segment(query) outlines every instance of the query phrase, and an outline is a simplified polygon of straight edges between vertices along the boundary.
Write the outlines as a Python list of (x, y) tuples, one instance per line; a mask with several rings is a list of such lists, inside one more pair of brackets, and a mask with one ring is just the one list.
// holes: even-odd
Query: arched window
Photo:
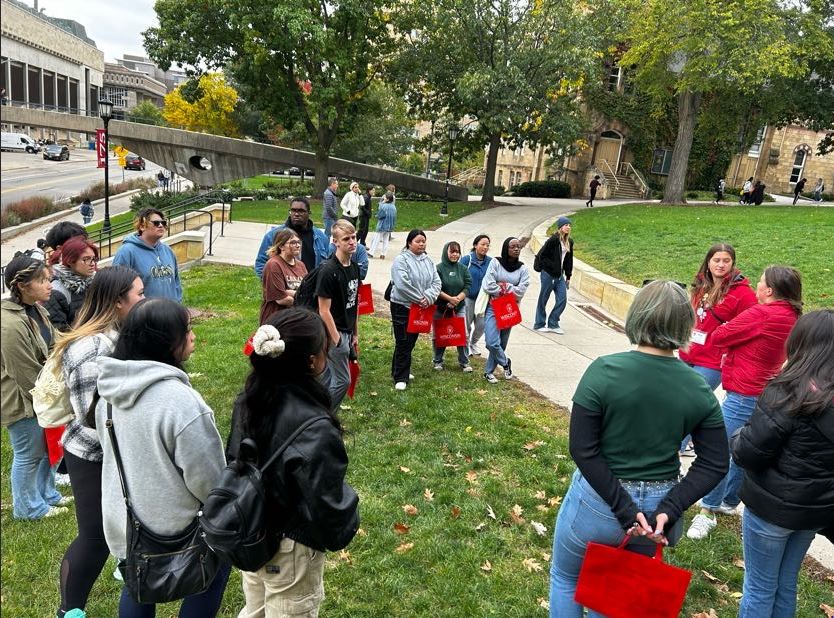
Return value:
[(810, 146), (804, 143), (796, 146), (794, 150), (794, 159), (789, 180), (789, 183), (794, 184), (798, 182), (802, 178), (805, 164), (812, 150)]

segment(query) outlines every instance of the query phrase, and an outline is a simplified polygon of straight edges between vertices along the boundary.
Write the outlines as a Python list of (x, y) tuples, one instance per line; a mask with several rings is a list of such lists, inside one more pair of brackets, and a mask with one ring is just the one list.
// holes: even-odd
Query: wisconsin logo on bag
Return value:
[(254, 440), (247, 438), (241, 441), (237, 458), (227, 465), (217, 486), (211, 490), (199, 514), (199, 519), (207, 545), (221, 558), (243, 571), (256, 571), (265, 565), (277, 551), (281, 537), (267, 525), (267, 510), (266, 492), (263, 481), (264, 472), (276, 461), (298, 435), (315, 422), (329, 419), (323, 415), (304, 421), (262, 466), (258, 466), (258, 449)]

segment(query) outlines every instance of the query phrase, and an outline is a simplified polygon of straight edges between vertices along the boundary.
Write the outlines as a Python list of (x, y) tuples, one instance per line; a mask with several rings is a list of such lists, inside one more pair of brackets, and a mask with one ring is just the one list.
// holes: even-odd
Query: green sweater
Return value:
[[(26, 314), (22, 305), (10, 300), (3, 300), (0, 304), (0, 405), (0, 423), (5, 427), (19, 420), (35, 416), (30, 391), (34, 386), (35, 381), (49, 354), (49, 349), (38, 328)], [(46, 312), (41, 306), (35, 305), (48, 328), (55, 334)]]
[[(437, 266), (437, 271), (441, 280), (441, 291), (450, 296), (456, 296), (462, 292), (467, 296), (471, 285), (471, 276), (467, 267), (459, 262), (452, 263), (448, 258), (448, 247), (450, 243), (447, 243), (443, 248), (441, 260)], [(444, 308), (448, 304), (438, 299), (437, 303), (439, 308)]]

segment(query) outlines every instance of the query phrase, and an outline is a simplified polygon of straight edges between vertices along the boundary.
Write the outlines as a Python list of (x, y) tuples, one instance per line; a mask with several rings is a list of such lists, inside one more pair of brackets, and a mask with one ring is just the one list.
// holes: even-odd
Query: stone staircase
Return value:
[(608, 196), (609, 199), (644, 199), (640, 185), (633, 180), (628, 175), (622, 174), (616, 174), (616, 183), (610, 172), (605, 172), (604, 176), (609, 189)]

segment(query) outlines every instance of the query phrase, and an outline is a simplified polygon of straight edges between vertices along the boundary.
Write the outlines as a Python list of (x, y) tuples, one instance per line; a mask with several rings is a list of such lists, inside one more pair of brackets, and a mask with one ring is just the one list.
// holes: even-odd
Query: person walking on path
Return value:
[(323, 194), (323, 221), (325, 234), (329, 241), (331, 233), (331, 227), (339, 217), (338, 208), (339, 203), (337, 195), (338, 185), (338, 180), (333, 176), (328, 179), (328, 185)]
[(483, 315), (476, 315), (475, 308), (477, 298), (480, 292), (483, 279), (491, 259), (487, 254), (490, 247), (490, 237), (484, 234), (479, 234), (474, 238), (472, 250), (469, 254), (461, 258), (461, 264), (467, 267), (471, 278), (471, 283), (468, 294), (465, 300), (465, 313), (469, 348), (468, 353), (470, 357), (474, 355), (481, 355), (481, 350), (479, 346), (479, 342), (484, 333), (484, 324)]
[(726, 184), (725, 179), (722, 177), (717, 181), (715, 190), (716, 192), (715, 200), (712, 202), (715, 204), (719, 203), (723, 200), (724, 196), (724, 192)]
[(796, 205), (797, 202), (806, 184), (807, 179), (803, 177), (796, 184), (794, 188), (794, 197), (792, 205)]
[(593, 207), (593, 202), (596, 196), (597, 191), (601, 184), (599, 175), (595, 175), (589, 184), (590, 198), (586, 202), (586, 207)]
[[(705, 382), (674, 356), (674, 350), (686, 345), (695, 318), (685, 292), (673, 281), (655, 280), (638, 291), (627, 314), (625, 328), (628, 338), (637, 349), (599, 357), (591, 363), (576, 388), (570, 420), (569, 451), (577, 467), (556, 519), (550, 575), (550, 618), (582, 618), (584, 609), (574, 599), (578, 578), (588, 542), (617, 545), (628, 536), (635, 537), (626, 549), (654, 556), (656, 543), (674, 545), (681, 536), (684, 512), (725, 474), (728, 467), (728, 446), (719, 404)], [(699, 456), (681, 480), (678, 446), (685, 433), (693, 433)], [(589, 618), (601, 615), (589, 610)]]
[(780, 374), (768, 383), (758, 400), (751, 418), (731, 442), (734, 463), (745, 470), (740, 495), (745, 505), (742, 524), (744, 563), (743, 593), (738, 618), (793, 617), (796, 611), (797, 579), (802, 561), (816, 533), (834, 523), (834, 311), (827, 309), (803, 315), (796, 323), (786, 343), (787, 361)]
[(52, 267), (52, 291), (49, 299), (43, 306), (47, 310), (51, 322), (58, 331), (65, 332), (70, 330), (83, 303), (87, 289), (97, 275), (98, 247), (86, 238), (81, 236), (74, 236), (64, 243), (59, 252), (59, 262)]
[[(508, 237), (503, 243), (500, 257), (491, 261), (482, 283), (482, 292), (491, 300), (507, 294), (513, 294), (519, 304), (528, 289), (530, 280), (528, 268), (519, 260), (521, 244), (518, 238)], [(493, 373), (499, 365), (503, 368), (505, 380), (514, 378), (512, 370), (511, 360), (506, 354), (511, 328), (498, 329), (491, 301), (487, 302), (484, 317), (486, 347), (489, 352), (485, 367), (484, 377), (491, 385), (499, 382)]]
[(48, 457), (43, 429), (39, 425), (34, 412), (31, 391), (54, 343), (55, 332), (44, 309), (39, 304), (49, 299), (51, 285), (47, 269), (43, 262), (24, 255), (18, 255), (9, 262), (4, 271), (5, 283), (11, 297), (0, 302), (0, 399), (0, 423), (7, 429), (12, 450), (10, 481), (12, 500), (12, 514), (15, 519), (36, 520), (67, 512), (65, 505), (71, 501), (71, 497), (63, 498), (56, 488), (54, 472)]
[(94, 216), (94, 208), (89, 198), (87, 198), (80, 204), (79, 211), (82, 216), (84, 225), (89, 224)]
[(275, 235), (283, 228), (289, 228), (297, 234), (301, 241), (301, 260), (304, 264), (308, 272), (312, 270), (328, 257), (329, 236), (322, 229), (314, 227), (310, 215), (310, 205), (308, 200), (304, 197), (299, 196), (292, 199), (289, 210), (289, 214), (285, 223), (269, 230), (263, 237), (255, 262), (254, 269), (260, 279), (263, 275), (264, 268), (269, 258), (268, 251), (274, 244)]
[(356, 234), (354, 226), (348, 221), (342, 219), (335, 222), (332, 227), (332, 236), (336, 249), (332, 258), (323, 263), (316, 280), (316, 291), (318, 310), (330, 338), (327, 367), (322, 376), (323, 383), (328, 386), (334, 413), (338, 409), (350, 385), (349, 361), (352, 351), (356, 351), (358, 332), (358, 291), (360, 280), (360, 270), (358, 265), (351, 259), (356, 250)]
[(376, 215), (377, 220), (376, 231), (373, 241), (369, 250), (369, 257), (373, 258), (377, 253), (378, 246), (381, 248), (381, 253), (377, 256), (381, 259), (385, 259), (392, 233), (396, 226), (397, 210), (394, 200), (394, 194), (391, 192), (387, 192), (378, 207)]
[(159, 297), (168, 298), (177, 302), (182, 301), (182, 289), (177, 260), (171, 248), (161, 240), (165, 235), (168, 223), (161, 211), (154, 208), (144, 208), (138, 212), (134, 220), (135, 233), (127, 236), (113, 259), (113, 265), (129, 266), (139, 273), (143, 280), (145, 296), (149, 298)]
[(764, 191), (766, 186), (762, 181), (757, 180), (754, 184), (753, 191), (751, 192), (750, 199), (756, 205), (761, 205), (764, 200)]
[(406, 246), (394, 260), (391, 269), (391, 282), (390, 305), (392, 327), (395, 344), (392, 357), (391, 372), (395, 390), (405, 390), (413, 376), (411, 372), (412, 352), (419, 335), (408, 331), (409, 312), (412, 303), (426, 309), (435, 302), (441, 290), (441, 281), (437, 269), (426, 253), (426, 236), (424, 230), (412, 229), (407, 236)]
[(102, 450), (96, 431), (86, 425), (84, 419), (93, 399), (98, 375), (97, 359), (111, 355), (118, 336), (119, 329), (133, 305), (144, 297), (142, 280), (134, 270), (119, 265), (101, 270), (89, 287), (78, 317), (77, 326), (59, 340), (53, 353), (60, 365), (63, 378), (68, 390), (74, 418), (67, 426), (62, 439), (64, 456), (73, 491), (78, 532), (64, 554), (59, 575), (61, 599), (58, 617), (75, 608), (84, 610), (91, 590), (109, 556), (109, 551), (104, 535), (101, 511)]
[[(461, 253), (461, 245), (454, 240), (444, 245), (437, 269), (441, 282), (441, 290), (438, 296), (434, 318), (435, 322), (444, 317), (454, 316), (464, 318), (465, 324), (465, 302), (471, 286), (471, 277), (466, 266), (460, 263)], [(459, 367), (465, 372), (470, 374), (473, 370), (469, 362), (468, 345), (457, 346)], [(438, 347), (434, 342), (433, 347), (433, 370), (444, 370), (443, 361), (446, 347)]]
[(348, 458), (343, 441), (341, 424), (332, 411), (328, 391), (317, 379), (327, 363), (328, 333), (319, 316), (302, 308), (290, 308), (272, 316), (253, 336), (254, 351), (249, 358), (252, 367), (243, 390), (234, 403), (231, 432), (226, 451), (230, 462), (239, 456), (241, 440), (248, 438), (256, 442), (259, 461), (264, 462), (304, 423), (316, 418), (263, 475), (269, 534), (280, 540), (277, 553), (257, 572), (241, 572), (245, 604), (238, 618), (280, 618), (286, 616), (316, 616), (324, 595), (323, 579), (326, 551), (337, 551), (347, 546), (359, 529), (358, 496), (345, 480)]
[(817, 182), (814, 188), (814, 200), (817, 202), (822, 202), (822, 195), (825, 190), (825, 184), (823, 178), (820, 177)]
[[(534, 263), (534, 270), (540, 273), (541, 288), (538, 299), (534, 326), (534, 330), (540, 332), (551, 332), (562, 335), (564, 331), (560, 325), (560, 318), (567, 304), (567, 292), (569, 288), (573, 265), (574, 242), (571, 236), (571, 220), (563, 215), (557, 221), (557, 231), (550, 236), (536, 256)], [(555, 297), (556, 302), (548, 317), (546, 313), (546, 305), (552, 292)]]
[(293, 305), (295, 294), (302, 280), (308, 271), (305, 265), (300, 259), (302, 242), (297, 234), (290, 228), (286, 227), (277, 232), (274, 236), (274, 243), (268, 252), (270, 258), (267, 262), (263, 272), (262, 282), (263, 296), (260, 313), (259, 323), (264, 325), (270, 316)]
[(753, 202), (751, 196), (754, 186), (753, 177), (749, 177), (744, 183), (742, 189), (742, 193), (740, 201), (741, 204), (749, 204)]
[[(801, 275), (795, 269), (784, 266), (769, 266), (764, 272), (757, 285), (756, 294), (759, 304), (752, 306), (728, 322), (716, 328), (709, 337), (710, 343), (723, 351), (722, 385), (727, 394), (721, 406), (728, 442), (735, 432), (747, 422), (755, 409), (758, 398), (768, 381), (778, 374), (785, 359), (785, 341), (801, 313), (802, 303)], [(741, 500), (738, 494), (742, 478), (740, 468), (731, 462), (728, 474), (700, 501), (701, 511), (695, 516), (687, 533), (688, 538), (697, 540), (705, 538), (717, 524), (716, 513), (735, 515)], [(696, 454), (699, 446), (695, 435)]]
[(365, 191), (362, 195), (362, 203), (360, 207), (357, 230), (357, 242), (367, 248), (367, 237), (369, 229), (369, 222), (372, 214), (373, 198), (375, 190), (373, 186), (367, 185)]
[(349, 186), (349, 190), (343, 197), (341, 201), (340, 206), (342, 213), (342, 218), (349, 221), (352, 225), (356, 226), (357, 220), (364, 201), (360, 192), (360, 188), (358, 182), (351, 182)]

